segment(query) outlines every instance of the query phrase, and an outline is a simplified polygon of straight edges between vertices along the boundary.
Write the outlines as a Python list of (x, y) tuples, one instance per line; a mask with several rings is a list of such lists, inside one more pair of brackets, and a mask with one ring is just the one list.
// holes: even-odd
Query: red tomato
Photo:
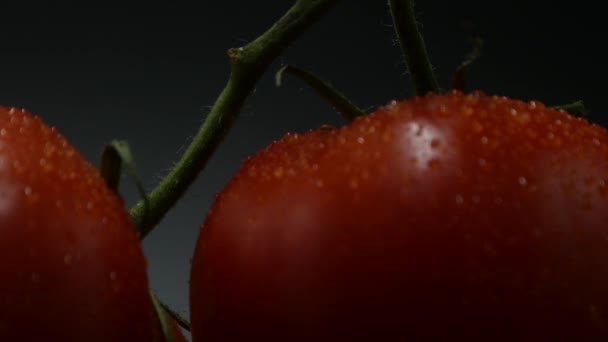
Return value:
[(172, 336), (173, 338), (173, 342), (188, 342), (183, 334), (181, 329), (178, 324), (174, 319), (170, 318), (170, 323)]
[(140, 243), (120, 198), (108, 189), (95, 167), (91, 165), (55, 130), (25, 111), (0, 107), (0, 275), (0, 341), (160, 341), (162, 337), (149, 295), (145, 261)]
[(525, 102), (501, 97), (453, 92), (392, 103), (339, 129), (320, 129), (304, 134), (289, 134), (244, 162), (240, 170), (219, 195), (202, 227), (194, 256), (190, 284), (193, 341), (248, 340), (366, 341), (395, 340), (565, 340), (606, 340), (608, 336), (608, 137), (607, 130), (535, 102)]
[(187, 341), (179, 325), (175, 319), (173, 319), (167, 311), (163, 311), (163, 313), (168, 321), (172, 336), (173, 340), (173, 342), (187, 342)]

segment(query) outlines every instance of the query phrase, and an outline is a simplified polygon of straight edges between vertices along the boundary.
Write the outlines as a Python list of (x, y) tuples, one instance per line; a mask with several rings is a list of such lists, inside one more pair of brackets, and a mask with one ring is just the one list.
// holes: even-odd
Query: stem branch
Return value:
[(357, 117), (365, 115), (365, 112), (352, 103), (347, 97), (332, 86), (324, 81), (314, 74), (305, 70), (296, 67), (291, 65), (284, 65), (275, 75), (276, 86), (280, 86), (283, 73), (287, 72), (292, 74), (299, 78), (312, 88), (315, 91), (332, 105), (337, 112), (349, 123)]
[(141, 239), (145, 237), (162, 219), (181, 197), (203, 169), (233, 124), (247, 98), (253, 91), (255, 86), (270, 64), (289, 44), (295, 40), (309, 27), (321, 18), (338, 0), (297, 0), (295, 4), (269, 29), (255, 40), (243, 47), (229, 49), (228, 54), (232, 68), (227, 84), (215, 102), (208, 116), (190, 145), (181, 158), (165, 178), (148, 194), (149, 204), (148, 217), (142, 220), (145, 210), (144, 200), (140, 201), (131, 208), (130, 213), (134, 222), (146, 222), (140, 228)]
[(417, 95), (423, 95), (429, 92), (437, 93), (439, 89), (427, 52), (423, 38), (418, 29), (413, 7), (413, 0), (390, 0), (389, 3), (395, 29), (405, 61)]

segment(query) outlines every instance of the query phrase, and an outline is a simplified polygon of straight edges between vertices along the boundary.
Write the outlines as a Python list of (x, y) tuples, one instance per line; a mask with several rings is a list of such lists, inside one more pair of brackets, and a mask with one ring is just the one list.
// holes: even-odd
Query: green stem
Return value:
[(160, 324), (163, 335), (165, 338), (166, 342), (173, 342), (174, 338), (171, 328), (171, 326), (166, 313), (165, 314), (164, 309), (157, 297), (151, 290), (150, 295), (153, 306)]
[(365, 112), (352, 103), (346, 96), (328, 83), (325, 82), (316, 75), (307, 71), (291, 65), (284, 65), (275, 75), (276, 86), (281, 86), (282, 76), (285, 72), (290, 73), (299, 78), (303, 81), (333, 106), (336, 111), (349, 123), (357, 117), (365, 115)]
[(134, 205), (130, 212), (134, 222), (146, 222), (141, 228), (141, 238), (144, 238), (175, 204), (193, 182), (206, 164), (235, 121), (244, 103), (271, 62), (292, 42), (296, 39), (309, 27), (324, 15), (332, 6), (336, 4), (338, 0), (298, 0), (272, 27), (252, 42), (243, 47), (229, 49), (228, 54), (232, 67), (231, 73), (227, 84), (215, 102), (208, 116), (190, 145), (181, 158), (165, 178), (148, 194), (149, 204), (149, 216), (142, 221), (142, 217), (146, 212), (143, 200)]
[(428, 56), (423, 38), (418, 29), (413, 7), (413, 0), (389, 0), (389, 3), (395, 29), (405, 61), (417, 95), (423, 95), (429, 92), (438, 92), (439, 88), (430, 62)]
[(452, 82), (451, 89), (458, 90), (464, 92), (466, 87), (466, 73), (468, 68), (480, 57), (483, 44), (483, 40), (480, 36), (472, 37), (473, 49), (469, 56), (458, 66), (453, 76)]
[(177, 322), (178, 325), (187, 331), (191, 332), (191, 326), (189, 322), (183, 317), (170, 307), (166, 304), (158, 299), (158, 297), (155, 298), (162, 309)]
[(585, 116), (586, 110), (584, 104), (585, 103), (581, 100), (575, 102), (567, 104), (561, 105), (557, 105), (552, 107), (553, 109), (562, 110), (563, 110), (574, 116), (583, 117)]

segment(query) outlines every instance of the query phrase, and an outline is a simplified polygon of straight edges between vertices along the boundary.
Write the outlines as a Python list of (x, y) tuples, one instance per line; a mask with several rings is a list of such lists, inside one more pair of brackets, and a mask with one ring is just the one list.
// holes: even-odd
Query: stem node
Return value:
[[(283, 52), (283, 50), (336, 4), (338, 0), (297, 0), (293, 6), (271, 27), (256, 39), (243, 47), (229, 49), (227, 55), (233, 67), (227, 84), (216, 100), (209, 114), (191, 143), (180, 159), (166, 177), (146, 196), (149, 200), (149, 214), (140, 229), (142, 239), (155, 227), (182, 196), (205, 166), (233, 124), (246, 100), (253, 91), (258, 81), (272, 61)], [(134, 222), (140, 222), (146, 211), (143, 199), (131, 208), (130, 213)]]

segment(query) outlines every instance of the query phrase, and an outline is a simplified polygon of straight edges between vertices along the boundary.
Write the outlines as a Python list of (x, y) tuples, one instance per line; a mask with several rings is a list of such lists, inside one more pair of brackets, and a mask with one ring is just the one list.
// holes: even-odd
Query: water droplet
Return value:
[(393, 110), (397, 105), (397, 101), (395, 100), (390, 101), (385, 107), (388, 110)]
[(477, 133), (480, 133), (483, 129), (484, 128), (482, 124), (480, 122), (476, 121), (474, 121), (473, 124), (473, 131)]
[(87, 202), (86, 208), (88, 211), (92, 210), (94, 206), (93, 202), (89, 202), (91, 201)]
[(69, 265), (72, 263), (72, 256), (70, 254), (66, 254), (63, 259), (64, 264)]
[[(23, 298), (23, 302), (22, 306), (26, 308), (28, 308), (32, 306), (33, 302), (32, 295), (28, 293), (27, 293), (23, 295), (22, 300)], [(1, 329), (1, 325), (0, 327)]]
[(458, 194), (457, 196), (456, 194), (455, 200), (456, 204), (461, 205), (464, 203), (464, 199), (462, 195)]
[(554, 139), (555, 136), (553, 132), (549, 132), (547, 135), (547, 138), (550, 139)]
[(580, 209), (584, 211), (588, 211), (592, 209), (592, 206), (590, 201), (587, 200), (580, 205)]
[(512, 116), (516, 116), (518, 113), (518, 112), (515, 108), (511, 108), (510, 111), (509, 111)]
[(594, 145), (599, 146), (600, 146), (601, 143), (600, 143), (599, 139), (595, 138), (594, 137), (592, 141)]
[(597, 324), (602, 324), (603, 322), (602, 320), (603, 318), (596, 306), (592, 304), (589, 304), (588, 307), (588, 313), (591, 319)]
[(527, 124), (530, 120), (530, 115), (528, 113), (524, 113), (522, 114), (517, 116), (516, 120), (521, 124)]
[(32, 193), (32, 188), (30, 186), (26, 186), (24, 189), (24, 192), (26, 196), (30, 196)]
[(37, 222), (36, 219), (29, 217), (26, 222), (26, 227), (30, 229), (32, 229), (36, 227), (37, 226)]
[(484, 250), (487, 254), (493, 255), (497, 255), (498, 254), (496, 249), (493, 245), (488, 242), (484, 242), (482, 246)]
[(325, 185), (324, 184), (323, 180), (319, 179), (318, 178), (315, 182), (315, 186), (319, 188), (321, 188)]
[(27, 247), (27, 253), (28, 257), (32, 258), (36, 258), (38, 255), (37, 250), (31, 247)]
[(608, 187), (606, 187), (606, 183), (602, 178), (598, 183), (598, 189), (601, 197), (602, 196), (604, 198), (608, 197)]
[(359, 137), (356, 139), (357, 143), (362, 144), (366, 141), (365, 140), (363, 137)]
[(489, 140), (490, 139), (486, 136), (482, 136), (480, 139), (481, 143), (483, 144), (487, 144)]
[(110, 272), (109, 276), (111, 280), (115, 280), (117, 279), (117, 275), (116, 272), (112, 271), (113, 272)]
[(120, 282), (112, 282), (111, 287), (114, 292), (119, 292), (121, 290), (121, 286)]
[(521, 176), (518, 179), (518, 183), (522, 186), (526, 186), (527, 184), (527, 179), (525, 177)]
[(483, 158), (481, 158), (478, 160), (478, 164), (482, 167), (485, 167), (487, 165), (487, 161)]
[(369, 171), (365, 169), (363, 170), (362, 170), (361, 174), (361, 178), (365, 180), (369, 179)]
[(428, 167), (431, 169), (437, 169), (441, 166), (441, 162), (437, 159), (433, 158), (435, 159), (430, 159), (428, 162)]

